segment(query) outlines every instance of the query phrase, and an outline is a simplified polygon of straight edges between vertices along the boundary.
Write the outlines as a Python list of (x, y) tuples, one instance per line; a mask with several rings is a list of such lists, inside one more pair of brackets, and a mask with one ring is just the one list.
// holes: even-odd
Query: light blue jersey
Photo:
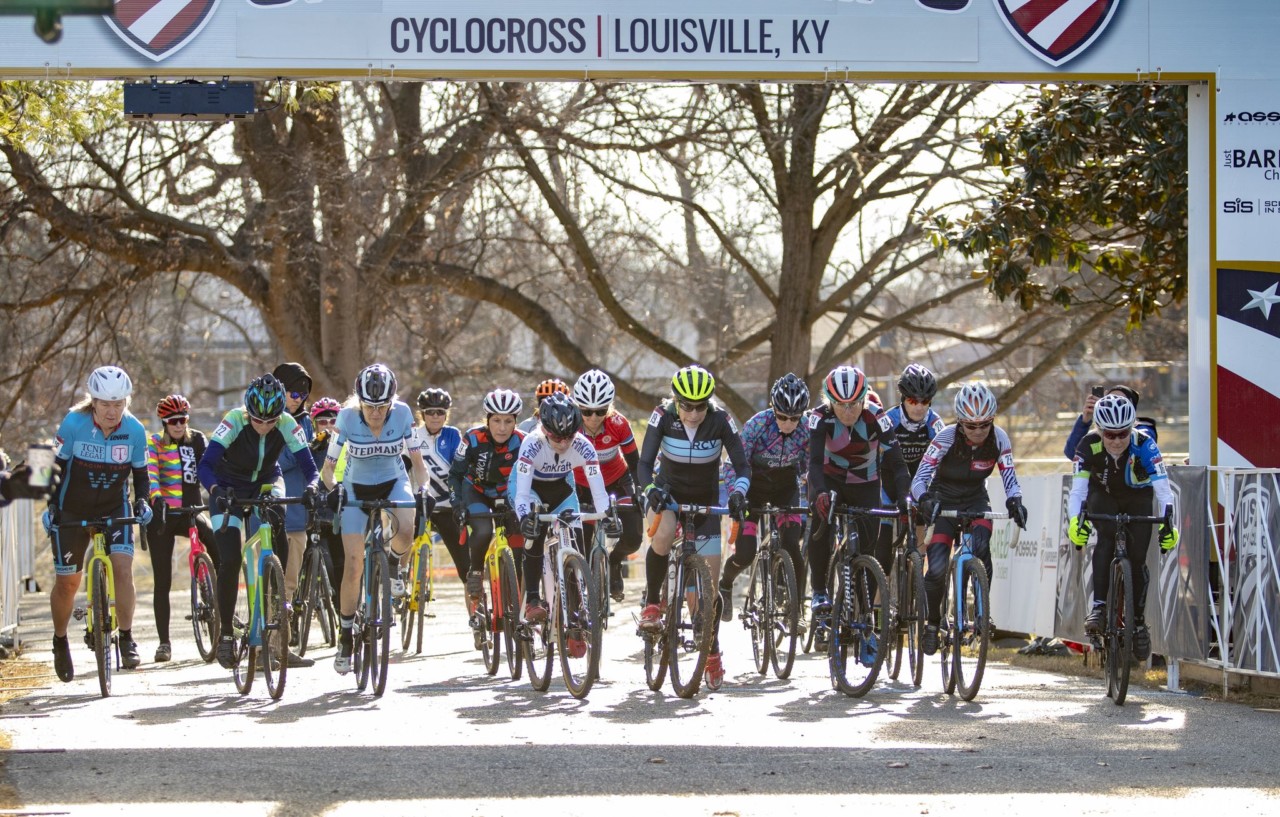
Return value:
[(343, 483), (369, 485), (408, 479), (402, 455), (414, 449), (413, 414), (408, 405), (398, 400), (393, 402), (380, 433), (376, 437), (363, 418), (358, 407), (343, 408), (338, 415), (335, 434), (328, 451), (327, 458), (336, 461), (344, 443), (347, 450)]

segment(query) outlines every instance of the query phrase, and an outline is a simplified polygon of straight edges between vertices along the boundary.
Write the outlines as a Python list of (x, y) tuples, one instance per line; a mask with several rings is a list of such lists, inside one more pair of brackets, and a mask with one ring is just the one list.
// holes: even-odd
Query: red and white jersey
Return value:
[[(596, 449), (605, 485), (611, 485), (627, 473), (628, 468), (624, 454), (634, 454), (638, 451), (630, 424), (624, 416), (615, 412), (605, 417), (600, 432), (594, 436), (587, 434), (585, 427), (580, 433), (588, 438)], [(575, 479), (578, 485), (587, 486), (588, 482), (582, 468), (574, 471)]]

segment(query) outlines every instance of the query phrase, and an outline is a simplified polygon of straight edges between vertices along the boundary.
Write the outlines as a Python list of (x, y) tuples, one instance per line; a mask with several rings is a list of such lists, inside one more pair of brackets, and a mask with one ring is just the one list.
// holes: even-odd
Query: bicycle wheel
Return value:
[(414, 627), (417, 622), (417, 609), (419, 605), (419, 565), (421, 561), (421, 551), (415, 546), (411, 552), (408, 575), (409, 579), (406, 596), (396, 602), (397, 615), (401, 638), (402, 651), (407, 653), (412, 642)]
[(339, 625), (335, 599), (335, 592), (332, 586), (329, 560), (326, 554), (322, 553), (320, 561), (320, 571), (313, 586), (315, 594), (312, 604), (319, 620), (321, 638), (324, 644), (330, 647), (337, 646)]
[(957, 600), (962, 602), (961, 613), (957, 620), (960, 624), (953, 642), (953, 656), (957, 690), (964, 701), (971, 701), (978, 693), (984, 672), (990, 637), (989, 605), (989, 586), (985, 568), (977, 557), (971, 557), (964, 561), (963, 577)]
[[(669, 663), (667, 634), (665, 625), (660, 633), (640, 632), (643, 642), (643, 660), (646, 676), (646, 683), (650, 690), (656, 692), (661, 689), (665, 681)], [(666, 596), (666, 584), (664, 581), (658, 606), (663, 609), (669, 609)]]
[(888, 629), (887, 648), (884, 669), (888, 677), (894, 681), (898, 680), (904, 656), (906, 636), (905, 619), (902, 609), (908, 590), (906, 586), (909, 580), (904, 564), (905, 560), (895, 555), (891, 570), (887, 577), (889, 587), (893, 590), (890, 601), (890, 625)]
[(278, 558), (275, 554), (270, 554), (265, 562), (261, 578), (262, 584), (262, 667), (264, 679), (270, 696), (273, 700), (279, 700), (285, 689), (288, 662), (287, 657), (290, 620), (285, 608), (284, 573)]
[(846, 695), (860, 697), (866, 694), (874, 684), (885, 657), (886, 627), (889, 621), (887, 581), (879, 564), (873, 557), (858, 555), (846, 565), (841, 564), (832, 578), (834, 589), (831, 632), (828, 649), (829, 669), (833, 687)]
[(258, 649), (249, 645), (249, 632), (252, 624), (253, 606), (250, 588), (256, 586), (249, 581), (252, 565), (246, 562), (242, 566), (243, 589), (237, 595), (236, 609), (233, 618), (233, 634), (235, 638), (235, 662), (233, 670), (233, 678), (238, 692), (246, 696), (251, 690), (256, 671)]
[(799, 599), (796, 576), (790, 555), (780, 549), (772, 558), (772, 597), (770, 659), (776, 677), (784, 680), (788, 678), (793, 667), (798, 639), (799, 613)]
[(592, 595), (595, 605), (593, 612), (593, 621), (599, 629), (607, 629), (610, 612), (609, 574), (608, 555), (606, 550), (602, 548), (593, 548), (591, 552), (590, 568), (593, 583), (592, 590)]
[(906, 630), (906, 643), (905, 648), (909, 662), (911, 683), (917, 688), (922, 685), (924, 666), (923, 640), (925, 627), (927, 623), (927, 602), (923, 569), (923, 560), (919, 553), (909, 553), (907, 562), (909, 575), (905, 585), (906, 598), (899, 601), (899, 624)]
[(92, 612), (93, 646), (101, 696), (109, 697), (111, 693), (112, 676), (114, 657), (113, 644), (114, 640), (110, 617), (109, 593), (110, 589), (106, 568), (100, 561), (94, 560), (91, 579), (93, 586), (93, 607)]
[(487, 674), (491, 676), (496, 674), (500, 663), (501, 645), (498, 635), (500, 631), (500, 623), (497, 619), (500, 613), (501, 595), (502, 595), (500, 574), (496, 582), (490, 577), (488, 598), (482, 595), (480, 603), (476, 606), (476, 612), (481, 614), (481, 619), (484, 624), (483, 641), (481, 647), (483, 663)]
[(300, 657), (306, 654), (313, 617), (316, 611), (315, 604), (316, 593), (314, 587), (319, 570), (320, 559), (318, 551), (312, 549), (307, 555), (304, 561), (293, 606), (293, 616), (292, 625), (295, 629), (297, 638), (297, 653)]
[(414, 612), (416, 632), (415, 654), (420, 655), (422, 652), (425, 632), (425, 621), (428, 606), (433, 599), (433, 572), (431, 543), (426, 543), (423, 548), (426, 553), (420, 553), (418, 558), (415, 572), (416, 578), (416, 603)]
[(1130, 676), (1134, 622), (1131, 566), (1128, 559), (1113, 561), (1106, 616), (1106, 655), (1107, 693), (1116, 705), (1123, 705), (1126, 697)]
[(555, 651), (551, 624), (552, 620), (549, 615), (548, 619), (538, 624), (528, 623), (521, 626), (527, 634), (523, 646), (526, 664), (532, 689), (536, 691), (545, 691), (549, 688)]
[(391, 581), (386, 553), (379, 548), (374, 555), (372, 580), (370, 584), (370, 610), (372, 614), (366, 631), (369, 637), (367, 656), (372, 675), (373, 693), (375, 697), (382, 695), (386, 687), (390, 648), (390, 632), (393, 621), (393, 615), (391, 605)]
[(214, 660), (219, 633), (219, 621), (216, 602), (216, 576), (212, 561), (207, 553), (199, 553), (195, 559), (190, 589), (191, 603), (191, 618), (195, 643), (202, 659), (206, 664)]
[(719, 591), (713, 586), (708, 565), (702, 557), (694, 554), (683, 555), (682, 580), (676, 586), (679, 591), (669, 602), (667, 624), (668, 636), (669, 668), (674, 691), (681, 698), (692, 698), (697, 692), (703, 679), (703, 674), (718, 620), (718, 614), (714, 603)]
[(763, 675), (767, 674), (769, 663), (768, 611), (767, 606), (768, 578), (766, 570), (760, 568), (761, 560), (756, 558), (751, 565), (747, 593), (742, 603), (741, 615), (744, 627), (749, 632), (753, 655), (753, 664), (759, 674)]
[(516, 557), (511, 555), (511, 551), (504, 551), (498, 561), (498, 583), (502, 588), (502, 598), (499, 608), (502, 618), (498, 623), (502, 630), (503, 647), (507, 650), (507, 669), (513, 681), (519, 681), (525, 674), (524, 654), (520, 637), (520, 581), (516, 581)]
[(556, 635), (562, 674), (566, 687), (576, 699), (586, 698), (598, 675), (602, 632), (597, 625), (598, 602), (594, 597), (599, 588), (592, 576), (586, 559), (575, 550), (565, 554), (563, 581), (564, 595), (558, 600), (556, 614), (559, 625)]

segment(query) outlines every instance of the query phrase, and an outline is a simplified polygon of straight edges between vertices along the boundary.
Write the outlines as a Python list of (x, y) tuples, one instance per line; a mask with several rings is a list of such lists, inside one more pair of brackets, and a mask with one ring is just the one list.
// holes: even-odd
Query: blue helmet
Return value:
[(251, 416), (260, 420), (273, 420), (281, 416), (285, 408), (285, 394), (283, 385), (274, 375), (265, 374), (251, 381), (245, 392), (244, 399), (245, 408)]

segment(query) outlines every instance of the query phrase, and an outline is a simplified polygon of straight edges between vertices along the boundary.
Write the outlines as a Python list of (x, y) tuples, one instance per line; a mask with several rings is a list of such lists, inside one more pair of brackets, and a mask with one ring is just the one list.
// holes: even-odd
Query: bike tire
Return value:
[[(712, 583), (709, 567), (703, 558), (695, 554), (687, 554), (682, 557), (682, 570), (678, 571), (677, 594), (669, 601), (667, 626), (668, 632), (669, 670), (673, 689), (678, 697), (688, 699), (695, 696), (701, 685), (710, 649), (719, 620), (719, 613), (715, 604), (719, 591)], [(691, 584), (695, 610), (690, 608), (687, 598), (689, 592), (684, 589)]]
[(888, 679), (898, 681), (906, 650), (906, 617), (903, 612), (909, 590), (907, 586), (909, 578), (906, 574), (905, 559), (898, 559), (896, 553), (891, 570), (887, 577), (892, 593), (890, 601), (890, 627), (884, 669)]
[(611, 599), (609, 591), (609, 576), (608, 553), (604, 548), (592, 548), (590, 566), (593, 584), (592, 593), (595, 605), (593, 612), (593, 623), (601, 630), (608, 628), (608, 620), (610, 615)]
[(1132, 570), (1129, 560), (1113, 561), (1106, 614), (1106, 665), (1108, 684), (1108, 695), (1117, 706), (1123, 705), (1127, 695), (1131, 671), (1134, 624), (1134, 611)]
[(874, 686), (885, 658), (889, 610), (888, 585), (878, 561), (869, 556), (858, 555), (849, 562), (849, 577), (843, 576), (843, 566), (838, 566), (831, 580), (834, 589), (832, 607), (832, 624), (828, 650), (829, 669), (833, 687), (849, 697), (862, 697)]
[(278, 557), (272, 553), (265, 560), (261, 578), (263, 611), (262, 622), (262, 671), (269, 695), (274, 700), (279, 700), (283, 694), (287, 681), (289, 629), (290, 622), (285, 606), (284, 573)]
[(747, 594), (743, 600), (741, 613), (744, 627), (749, 633), (752, 649), (753, 665), (758, 673), (763, 676), (767, 674), (769, 665), (768, 610), (768, 581), (767, 570), (760, 568), (761, 559), (756, 559), (751, 566)]
[(796, 574), (789, 553), (780, 550), (774, 554), (773, 562), (772, 633), (770, 648), (770, 660), (776, 677), (782, 681), (790, 677), (796, 655), (798, 636), (800, 600)]
[[(639, 631), (643, 641), (643, 660), (646, 676), (646, 684), (650, 690), (656, 692), (661, 690), (665, 682), (669, 664), (667, 633), (665, 623), (662, 631), (657, 633)], [(664, 582), (662, 588), (659, 604), (662, 609), (668, 609), (666, 583)]]
[(965, 562), (960, 590), (962, 595), (956, 600), (963, 604), (963, 617), (958, 619), (962, 624), (952, 645), (956, 679), (956, 690), (964, 701), (972, 701), (978, 693), (984, 673), (991, 635), (989, 601), (989, 584), (985, 568), (979, 559), (972, 557)]
[(93, 646), (101, 697), (105, 698), (111, 696), (114, 655), (113, 645), (116, 639), (110, 618), (109, 593), (112, 589), (109, 584), (106, 567), (96, 559), (93, 563), (92, 576), (94, 598), (92, 608)]
[(365, 629), (369, 640), (368, 656), (372, 677), (372, 692), (375, 697), (380, 697), (386, 689), (391, 639), (390, 632), (394, 620), (391, 603), (391, 581), (388, 561), (385, 552), (378, 548), (374, 555), (372, 580), (370, 586), (370, 609), (373, 614)]
[(216, 646), (219, 635), (219, 621), (216, 599), (216, 574), (211, 557), (206, 553), (199, 553), (194, 560), (190, 591), (191, 601), (191, 619), (195, 644), (202, 660), (206, 663), (212, 662), (216, 656)]
[(339, 634), (339, 626), (338, 615), (335, 602), (335, 592), (332, 586), (329, 559), (322, 552), (320, 561), (321, 565), (317, 580), (314, 585), (315, 591), (313, 606), (318, 615), (321, 638), (324, 644), (330, 647), (337, 646)]
[(420, 553), (418, 558), (415, 572), (416, 576), (416, 607), (414, 611), (414, 626), (416, 630), (415, 649), (415, 655), (421, 655), (423, 648), (425, 633), (425, 621), (428, 607), (433, 599), (433, 586), (432, 545), (428, 543), (423, 546), (425, 553)]
[[(598, 602), (595, 598), (598, 588), (586, 559), (575, 550), (564, 554), (563, 571), (563, 594), (558, 593), (554, 611), (557, 623), (556, 638), (563, 680), (571, 695), (577, 699), (586, 699), (598, 675), (599, 669), (601, 631), (597, 626)], [(584, 652), (580, 655), (573, 655), (573, 641), (580, 642), (579, 646)]]
[(538, 624), (527, 623), (522, 626), (527, 635), (523, 647), (526, 668), (528, 672), (531, 688), (536, 691), (543, 692), (547, 690), (550, 684), (555, 651), (555, 645), (551, 635), (551, 616), (555, 611), (551, 610), (548, 619)]
[(320, 558), (318, 553), (314, 548), (306, 554), (293, 605), (293, 623), (297, 637), (297, 653), (299, 657), (305, 656), (308, 647), (313, 618), (316, 612), (315, 601), (315, 584), (319, 569)]
[(496, 674), (500, 664), (501, 646), (499, 635), (501, 631), (501, 624), (499, 620), (502, 591), (501, 586), (501, 574), (496, 581), (490, 577), (488, 597), (482, 596), (476, 608), (484, 623), (484, 639), (481, 645), (482, 659), (486, 674), (492, 676)]
[(919, 553), (910, 553), (907, 560), (909, 576), (906, 586), (907, 598), (905, 603), (900, 603), (900, 616), (906, 610), (906, 647), (911, 675), (910, 680), (913, 686), (918, 688), (922, 685), (925, 659), (923, 648), (924, 629), (927, 625), (927, 602), (923, 569), (923, 559)]
[(418, 568), (421, 558), (421, 554), (416, 547), (411, 551), (409, 569), (407, 574), (410, 578), (405, 597), (396, 601), (396, 612), (400, 633), (401, 651), (407, 654), (413, 641), (413, 633), (417, 618), (416, 613), (418, 605)]
[(249, 631), (252, 624), (253, 603), (249, 588), (254, 586), (249, 579), (254, 566), (248, 563), (242, 563), (241, 569), (244, 589), (237, 594), (236, 610), (233, 616), (233, 627), (235, 639), (235, 662), (233, 668), (233, 678), (238, 692), (242, 695), (247, 695), (251, 691), (256, 672), (258, 649), (249, 645), (250, 635)]

